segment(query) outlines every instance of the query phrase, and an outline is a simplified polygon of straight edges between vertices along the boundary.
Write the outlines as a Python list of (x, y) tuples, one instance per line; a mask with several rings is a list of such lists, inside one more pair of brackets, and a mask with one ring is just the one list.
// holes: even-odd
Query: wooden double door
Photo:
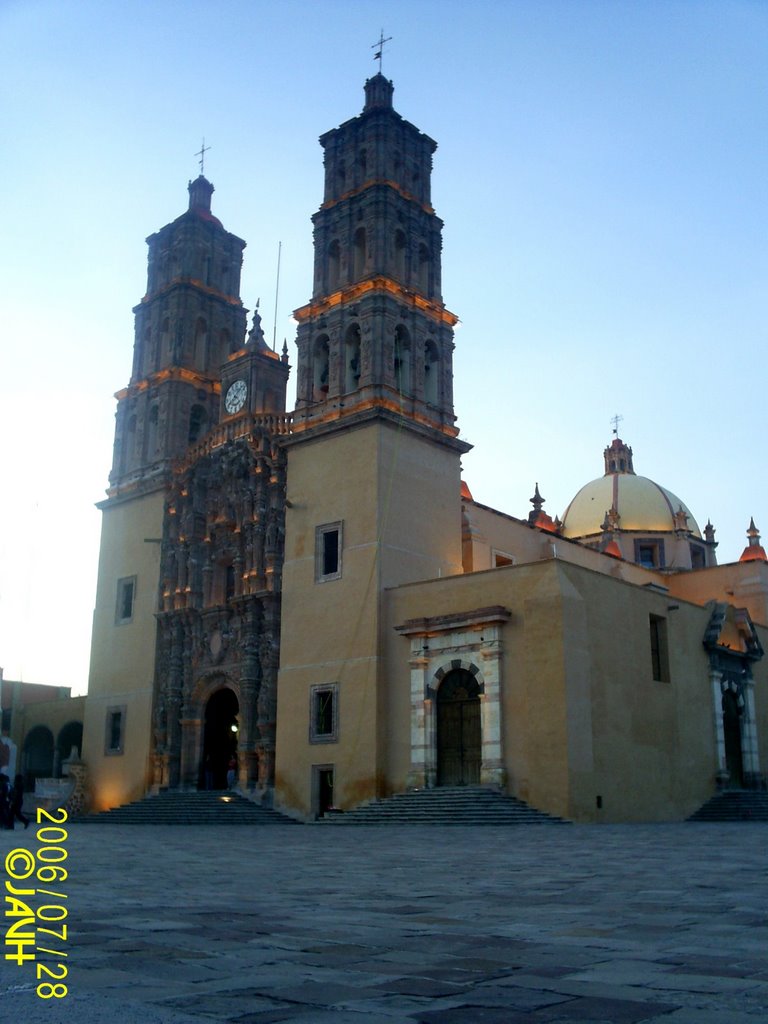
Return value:
[(474, 676), (465, 670), (456, 669), (445, 676), (437, 692), (437, 786), (476, 785), (480, 783), (481, 751), (480, 689)]

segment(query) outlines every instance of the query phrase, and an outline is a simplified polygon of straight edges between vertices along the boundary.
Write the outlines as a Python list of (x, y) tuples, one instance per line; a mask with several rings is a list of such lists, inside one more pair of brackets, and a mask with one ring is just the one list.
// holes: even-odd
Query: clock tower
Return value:
[(188, 184), (189, 206), (181, 216), (148, 238), (147, 292), (136, 307), (132, 372), (127, 386), (118, 392), (113, 462), (106, 499), (102, 504), (102, 529), (85, 728), (85, 755), (102, 807), (143, 796), (151, 777), (152, 711), (157, 648), (161, 551), (167, 500), (178, 462), (205, 439), (220, 420), (222, 364), (245, 348), (246, 314), (239, 293), (244, 241), (226, 230), (210, 209), (213, 185), (202, 175)]

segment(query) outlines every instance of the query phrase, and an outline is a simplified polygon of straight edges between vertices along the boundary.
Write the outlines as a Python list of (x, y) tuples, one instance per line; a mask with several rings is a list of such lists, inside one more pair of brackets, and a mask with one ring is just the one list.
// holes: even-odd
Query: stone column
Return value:
[(186, 790), (196, 790), (199, 782), (202, 739), (202, 718), (185, 716), (180, 719), (181, 731), (181, 744), (177, 785)]
[(742, 692), (744, 703), (741, 725), (742, 735), (742, 752), (744, 784), (746, 788), (763, 788), (764, 782), (760, 770), (757, 729), (754, 698), (754, 679), (749, 671), (743, 682)]
[(723, 689), (723, 673), (711, 668), (710, 675), (712, 689), (715, 735), (716, 763), (716, 779), (718, 790), (726, 787), (730, 779), (730, 774), (727, 767), (722, 705)]
[(501, 719), (501, 642), (494, 636), (481, 644), (480, 654), (483, 665), (484, 692), (481, 696), (481, 720), (482, 734), (481, 763), (480, 780), (481, 784), (503, 788), (506, 782), (502, 748)]
[(411, 675), (411, 723), (410, 727), (411, 753), (411, 764), (406, 785), (409, 790), (424, 788), (435, 784), (428, 781), (428, 765), (430, 758), (427, 727), (432, 701), (425, 699), (427, 679), (428, 658), (421, 655), (418, 645), (418, 639), (411, 644), (416, 649), (410, 661)]

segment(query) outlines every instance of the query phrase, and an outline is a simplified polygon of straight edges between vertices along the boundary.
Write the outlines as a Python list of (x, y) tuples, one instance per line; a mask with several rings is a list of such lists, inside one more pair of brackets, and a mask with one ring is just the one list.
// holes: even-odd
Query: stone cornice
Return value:
[(403, 624), (394, 627), (395, 631), (401, 635), (408, 636), (427, 636), (467, 629), (477, 629), (487, 625), (504, 623), (511, 618), (511, 612), (502, 606), (496, 605), (467, 611), (437, 616), (406, 620)]

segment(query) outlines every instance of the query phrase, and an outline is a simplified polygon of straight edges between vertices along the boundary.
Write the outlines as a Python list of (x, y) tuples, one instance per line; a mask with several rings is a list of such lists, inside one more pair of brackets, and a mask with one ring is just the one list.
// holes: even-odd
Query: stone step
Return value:
[(138, 801), (99, 813), (73, 817), (72, 821), (82, 823), (181, 825), (266, 825), (297, 824), (294, 820), (273, 810), (261, 806), (234, 793), (220, 792), (190, 792), (164, 791), (159, 794), (146, 797)]
[(483, 787), (440, 787), (435, 789), (406, 792), (342, 813), (332, 813), (319, 820), (323, 823), (345, 825), (432, 824), (466, 826), (501, 825), (566, 824), (565, 820), (537, 810), (515, 798)]
[(749, 821), (764, 822), (768, 821), (768, 795), (765, 791), (743, 790), (722, 791), (713, 797), (687, 819), (694, 822), (709, 821), (713, 822), (736, 821)]

